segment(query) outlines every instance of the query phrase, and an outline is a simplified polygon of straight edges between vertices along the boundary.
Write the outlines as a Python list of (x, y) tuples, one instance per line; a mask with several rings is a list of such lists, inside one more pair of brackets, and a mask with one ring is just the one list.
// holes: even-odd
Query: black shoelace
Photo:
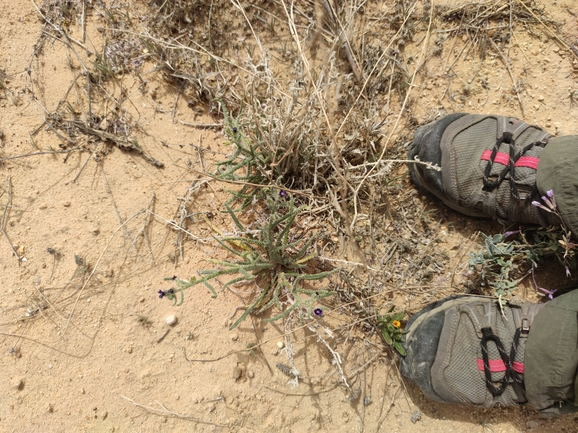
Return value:
[[(534, 146), (540, 144), (539, 142), (534, 142), (527, 145), (517, 153), (515, 153), (515, 141), (511, 133), (505, 131), (502, 136), (496, 141), (489, 160), (486, 166), (483, 179), (484, 185), (483, 190), (490, 191), (499, 186), (508, 174), (509, 172), (510, 176), (509, 181), (512, 195), (514, 198), (519, 199), (518, 190), (515, 181), (515, 163), (529, 150)], [(495, 180), (490, 180), (490, 174), (501, 144), (505, 143), (509, 144), (509, 163), (499, 174)]]
[[(502, 395), (508, 385), (512, 383), (517, 384), (523, 391), (524, 387), (523, 380), (523, 375), (515, 371), (513, 367), (513, 363), (515, 359), (521, 332), (521, 328), (517, 329), (514, 336), (511, 349), (510, 354), (506, 353), (504, 346), (499, 337), (495, 335), (490, 327), (482, 328), (482, 336), (481, 343), (482, 355), (486, 385), (491, 394), (495, 397)], [(506, 369), (504, 376), (498, 386), (495, 385), (495, 381), (492, 378), (489, 362), (488, 343), (490, 340), (495, 344), (501, 358), (505, 365)]]

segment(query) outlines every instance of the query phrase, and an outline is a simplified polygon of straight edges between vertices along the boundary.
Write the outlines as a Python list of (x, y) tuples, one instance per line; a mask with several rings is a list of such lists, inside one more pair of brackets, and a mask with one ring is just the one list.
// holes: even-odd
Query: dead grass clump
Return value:
[[(62, 28), (70, 27), (71, 25), (76, 24), (76, 18), (85, 13), (85, 9), (87, 6), (85, 0), (44, 0), (40, 6), (40, 10), (44, 16), (45, 19), (55, 25)], [(88, 6), (90, 8), (91, 1)]]
[(512, 37), (514, 29), (518, 26), (522, 26), (531, 33), (536, 34), (536, 26), (543, 24), (555, 27), (558, 32), (561, 24), (549, 18), (546, 14), (544, 8), (538, 7), (533, 0), (525, 3), (514, 1), (505, 3), (498, 0), (488, 0), (476, 2), (469, 2), (457, 5), (438, 5), (434, 6), (435, 13), (443, 23), (447, 23), (454, 26), (445, 31), (455, 35), (465, 35), (477, 48), (480, 58), (484, 59), (488, 50), (495, 44), (502, 50)]

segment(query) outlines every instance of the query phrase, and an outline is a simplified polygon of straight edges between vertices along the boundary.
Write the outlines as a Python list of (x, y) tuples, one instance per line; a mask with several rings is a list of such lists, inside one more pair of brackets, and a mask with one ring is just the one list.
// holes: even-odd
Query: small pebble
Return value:
[(13, 378), (10, 382), (11, 387), (19, 391), (23, 390), (25, 385), (25, 382), (24, 377), (15, 377), (17, 378)]
[(284, 345), (285, 344), (281, 341), (280, 340), (277, 344), (277, 346), (279, 349), (283, 349)]
[(421, 411), (417, 410), (416, 411), (412, 413), (411, 418), (410, 417), (411, 422), (415, 424), (417, 422), (421, 420), (422, 415)]
[(174, 326), (177, 322), (178, 320), (176, 316), (174, 315), (169, 315), (165, 320), (167, 325), (172, 326)]

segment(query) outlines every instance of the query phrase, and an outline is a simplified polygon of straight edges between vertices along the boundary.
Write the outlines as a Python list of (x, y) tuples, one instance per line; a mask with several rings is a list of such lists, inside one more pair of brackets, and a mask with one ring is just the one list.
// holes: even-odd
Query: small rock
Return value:
[(540, 424), (537, 422), (533, 420), (528, 420), (526, 424), (529, 429), (533, 429), (539, 426)]
[(280, 342), (277, 342), (277, 346), (279, 349), (283, 349), (284, 347), (284, 343), (282, 341), (278, 341)]
[(244, 377), (246, 370), (246, 365), (243, 363), (237, 363), (233, 370), (233, 377), (236, 381), (240, 381)]
[(411, 422), (415, 424), (416, 422), (421, 420), (422, 414), (420, 410), (416, 410), (416, 411), (412, 413), (411, 418), (410, 417)]
[(69, 201), (65, 201), (61, 204), (65, 207), (69, 207), (71, 206), (71, 202)]
[(24, 377), (16, 377), (12, 379), (10, 383), (11, 387), (19, 391), (21, 391), (24, 389), (25, 383)]
[(174, 326), (177, 322), (178, 320), (176, 316), (175, 315), (171, 315), (167, 317), (166, 317), (165, 321), (167, 325), (172, 326)]
[(248, 370), (247, 373), (247, 377), (251, 379), (255, 377), (255, 373), (251, 370)]
[(237, 366), (236, 365), (233, 369), (233, 379), (238, 380), (242, 377), (242, 369)]

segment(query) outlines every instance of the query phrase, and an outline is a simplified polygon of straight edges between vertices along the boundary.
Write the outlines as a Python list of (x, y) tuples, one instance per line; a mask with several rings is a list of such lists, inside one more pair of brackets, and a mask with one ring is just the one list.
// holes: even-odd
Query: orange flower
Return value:
[(392, 324), (395, 328), (399, 328), (401, 325), (400, 321), (398, 320), (394, 320), (393, 319)]

